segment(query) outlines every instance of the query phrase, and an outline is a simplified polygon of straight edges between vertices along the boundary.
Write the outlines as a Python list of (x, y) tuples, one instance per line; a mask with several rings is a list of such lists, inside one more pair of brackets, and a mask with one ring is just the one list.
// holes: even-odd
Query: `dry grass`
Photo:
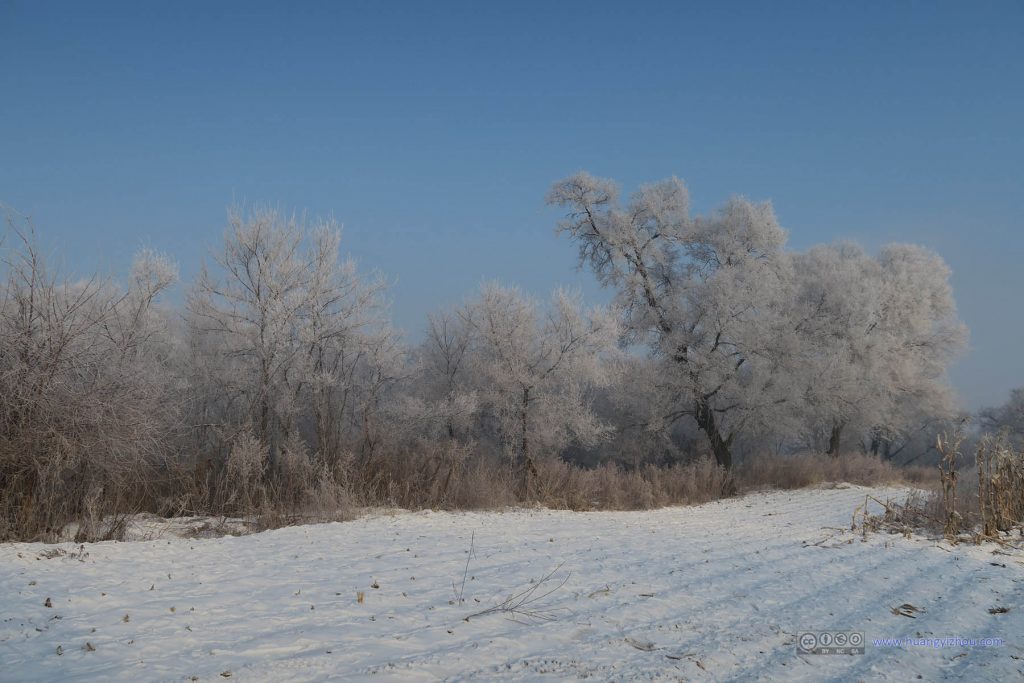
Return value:
[(1024, 452), (1014, 451), (1004, 438), (986, 438), (980, 445), (976, 454), (977, 474), (977, 497), (982, 535), (993, 536), (1020, 526), (1024, 518)]
[[(126, 520), (134, 513), (149, 512), (165, 517), (212, 516), (239, 519), (254, 531), (296, 524), (351, 519), (361, 507), (458, 510), (497, 509), (521, 505), (538, 505), (553, 509), (588, 510), (635, 510), (703, 503), (754, 490), (800, 488), (838, 482), (868, 485), (934, 485), (935, 471), (899, 469), (874, 457), (852, 453), (838, 458), (821, 455), (767, 456), (749, 460), (728, 473), (709, 459), (669, 466), (648, 465), (626, 469), (610, 463), (590, 469), (555, 459), (540, 460), (530, 497), (521, 497), (513, 469), (506, 460), (473, 455), (469, 449), (455, 445), (427, 444), (399, 454), (381, 450), (369, 458), (344, 456), (328, 467), (296, 442), (286, 444), (275, 468), (270, 465), (266, 448), (247, 431), (236, 438), (223, 462), (172, 463), (139, 471), (135, 480), (94, 490), (80, 507), (49, 511), (52, 519), (64, 520), (62, 526), (52, 525), (45, 533), (33, 532), (32, 539), (52, 541), (67, 537), (67, 523), (73, 523), (78, 541), (122, 538)], [(987, 495), (991, 510), (1006, 511), (1014, 509), (999, 489)], [(27, 537), (13, 529), (1, 530), (3, 536), (13, 540)], [(1009, 472), (999, 459), (990, 464), (999, 473)]]
[(1013, 449), (1003, 436), (989, 436), (982, 439), (974, 454), (974, 466), (966, 465), (960, 449), (963, 440), (957, 434), (939, 439), (938, 448), (943, 457), (936, 471), (938, 481), (934, 481), (923, 491), (910, 497), (901, 505), (886, 504), (884, 514), (873, 516), (863, 513), (861, 523), (865, 531), (882, 529), (907, 534), (918, 530), (942, 536), (951, 542), (991, 540), (1000, 543), (1008, 542), (1012, 531), (1024, 537), (1024, 452)]
[(793, 489), (837, 482), (843, 482), (860, 485), (875, 485), (886, 484), (920, 486), (935, 480), (935, 474), (923, 468), (899, 468), (874, 456), (854, 453), (849, 453), (838, 457), (810, 454), (791, 456), (769, 456), (761, 457), (740, 465), (736, 472), (738, 487), (741, 491), (760, 488)]
[(919, 486), (936, 476), (925, 468), (901, 469), (872, 456), (852, 454), (836, 458), (822, 455), (765, 456), (726, 472), (709, 459), (663, 467), (649, 465), (627, 469), (609, 463), (590, 470), (561, 460), (539, 460), (531, 498), (519, 498), (511, 466), (501, 460), (479, 459), (453, 461), (431, 450), (398, 456), (380, 455), (371, 462), (354, 465), (353, 494), (361, 504), (391, 506), (412, 509), (490, 509), (523, 504), (535, 504), (554, 509), (589, 510), (636, 510), (683, 504), (698, 504), (757, 489), (792, 489), (837, 482), (867, 485), (889, 484)]

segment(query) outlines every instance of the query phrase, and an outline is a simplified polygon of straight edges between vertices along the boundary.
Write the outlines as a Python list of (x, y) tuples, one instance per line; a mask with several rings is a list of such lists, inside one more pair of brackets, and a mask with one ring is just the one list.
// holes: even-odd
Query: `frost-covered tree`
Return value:
[(308, 395), (315, 426), (313, 440), (321, 457), (333, 463), (345, 447), (350, 447), (353, 434), (360, 433), (361, 448), (372, 450), (382, 394), (401, 373), (405, 350), (400, 345), (400, 335), (388, 323), (384, 298), (385, 283), (379, 275), (366, 279), (359, 276), (355, 262), (350, 258), (339, 260), (340, 231), (332, 224), (318, 227), (313, 233), (309, 318), (303, 340), (309, 351), (302, 356), (299, 372), (305, 379), (300, 389), (300, 398)]
[(616, 289), (626, 326), (635, 341), (648, 341), (661, 364), (659, 392), (669, 400), (661, 414), (666, 424), (690, 417), (704, 434), (718, 464), (728, 469), (732, 464), (732, 443), (737, 434), (756, 421), (770, 421), (773, 410), (789, 398), (780, 379), (783, 350), (777, 348), (779, 327), (785, 326), (789, 264), (782, 251), (786, 235), (779, 226), (770, 205), (734, 198), (709, 217), (690, 218), (688, 192), (680, 180), (674, 178), (640, 188), (625, 206), (619, 204), (617, 185), (582, 172), (555, 184), (548, 196), (549, 203), (569, 208), (569, 213), (558, 229), (577, 241), (581, 264), (589, 264), (602, 284)]
[(473, 382), (472, 351), (473, 329), (468, 320), (457, 312), (445, 310), (429, 316), (426, 338), (416, 352), (418, 383), (416, 394), (423, 400), (414, 410), (420, 419), (421, 430), (427, 438), (445, 438), (450, 441), (467, 441), (472, 419), (478, 409), (478, 398)]
[(871, 450), (892, 452), (892, 444), (919, 430), (925, 423), (952, 417), (954, 408), (946, 371), (954, 356), (962, 347), (966, 332), (956, 316), (948, 268), (936, 254), (920, 247), (897, 245), (885, 247), (876, 259), (853, 244), (816, 247), (794, 257), (795, 292), (794, 311), (799, 363), (795, 363), (797, 392), (803, 400), (798, 417), (812, 442), (825, 440), (827, 453), (838, 455), (844, 431), (869, 440)]
[(985, 408), (980, 411), (980, 424), (987, 431), (995, 433), (1005, 433), (1015, 444), (1024, 444), (1024, 388), (1018, 388), (1011, 391), (1008, 401), (1001, 406)]
[(603, 285), (616, 289), (633, 340), (648, 342), (662, 366), (658, 383), (649, 393), (667, 399), (660, 410), (665, 424), (687, 417), (703, 432), (719, 465), (730, 467), (737, 438), (747, 435), (769, 442), (792, 441), (795, 433), (833, 455), (840, 453), (844, 432), (868, 437), (873, 451), (892, 452), (892, 444), (920, 430), (921, 425), (953, 415), (952, 395), (945, 373), (963, 343), (966, 331), (956, 316), (947, 266), (933, 251), (910, 245), (890, 245), (874, 258), (850, 243), (815, 248), (803, 254), (784, 251), (785, 234), (776, 221), (770, 205), (735, 198), (709, 217), (690, 218), (686, 188), (676, 178), (640, 188), (625, 206), (618, 203), (616, 184), (581, 173), (554, 185), (548, 201), (570, 209), (558, 228), (576, 239), (582, 264), (589, 264)]
[(400, 335), (390, 327), (383, 327), (377, 334), (364, 337), (361, 341), (363, 350), (357, 363), (353, 365), (355, 399), (354, 414), (358, 421), (359, 444), (358, 450), (363, 459), (368, 459), (382, 442), (389, 430), (401, 429), (400, 421), (406, 419), (405, 415), (387, 402), (388, 392), (400, 383), (408, 374), (406, 349), (401, 343)]
[(784, 425), (793, 434), (803, 434), (808, 446), (835, 455), (839, 453), (844, 430), (867, 429), (878, 422), (886, 412), (877, 385), (881, 365), (876, 346), (882, 340), (878, 328), (878, 317), (883, 288), (881, 265), (855, 244), (842, 243), (832, 246), (820, 246), (794, 256), (793, 333), (796, 361), (792, 363), (795, 400), (792, 404), (794, 418)]
[(86, 537), (105, 531), (89, 528), (90, 519), (99, 524), (131, 482), (146, 478), (143, 472), (167, 455), (177, 422), (177, 405), (166, 367), (173, 351), (165, 312), (159, 309), (158, 298), (176, 280), (176, 267), (166, 259), (150, 251), (138, 254), (128, 283), (100, 277), (73, 278), (50, 267), (37, 245), (30, 221), (13, 213), (8, 214), (9, 241), (0, 262), (0, 537), (48, 537), (73, 517), (88, 522), (80, 529)]
[(892, 442), (920, 429), (923, 422), (951, 418), (955, 412), (954, 394), (948, 380), (948, 368), (965, 346), (968, 332), (956, 314), (956, 306), (949, 280), (951, 272), (948, 266), (938, 254), (919, 245), (895, 244), (883, 248), (878, 257), (881, 268), (882, 294), (877, 313), (877, 323), (871, 330), (871, 336), (881, 338), (875, 344), (874, 384), (885, 412), (874, 426), (874, 438), (870, 449), (877, 453), (880, 446), (892, 453)]
[(216, 381), (231, 400), (239, 400), (244, 415), (251, 420), (257, 437), (264, 445), (276, 445), (291, 422), (297, 377), (292, 373), (303, 351), (301, 336), (310, 303), (309, 286), (312, 280), (309, 263), (302, 251), (303, 229), (295, 217), (287, 218), (272, 210), (258, 210), (247, 216), (234, 208), (230, 213), (222, 250), (213, 255), (216, 272), (204, 267), (187, 300), (193, 333), (212, 342), (205, 352), (215, 354)]
[[(594, 465), (604, 462), (612, 462), (633, 470), (647, 464), (666, 465), (682, 462), (695, 451), (690, 442), (678, 429), (665, 429), (662, 418), (667, 398), (662, 395), (661, 364), (655, 359), (641, 354), (625, 353), (613, 360), (610, 370), (614, 380), (606, 386), (597, 389), (592, 403), (594, 412), (613, 429), (609, 439), (595, 448), (573, 449), (573, 459), (585, 465)], [(701, 436), (698, 442), (702, 447), (705, 441)]]
[(601, 361), (616, 350), (618, 327), (613, 316), (599, 307), (584, 312), (578, 295), (557, 289), (549, 306), (545, 307), (515, 289), (492, 284), (484, 286), (478, 298), (467, 305), (461, 313), (472, 334), (469, 356), (478, 383), (476, 389), (493, 417), (497, 420), (504, 445), (516, 464), (521, 488), (528, 494), (536, 473), (536, 457), (555, 455), (571, 442), (591, 446), (607, 436), (609, 428), (597, 419), (588, 405), (588, 388), (608, 382), (608, 364)]
[(380, 279), (364, 282), (358, 277), (353, 261), (338, 261), (340, 231), (334, 221), (319, 221), (309, 227), (304, 220), (268, 209), (246, 213), (232, 209), (222, 249), (214, 255), (215, 270), (204, 268), (188, 297), (189, 322), (193, 335), (193, 348), (210, 394), (221, 403), (215, 413), (236, 425), (251, 424), (258, 439), (269, 448), (272, 463), (285, 439), (311, 421), (313, 441), (322, 458), (335, 458), (348, 429), (359, 423), (365, 440), (373, 441), (366, 431), (372, 426), (370, 405), (378, 399), (382, 356), (394, 342), (394, 336), (381, 321)]

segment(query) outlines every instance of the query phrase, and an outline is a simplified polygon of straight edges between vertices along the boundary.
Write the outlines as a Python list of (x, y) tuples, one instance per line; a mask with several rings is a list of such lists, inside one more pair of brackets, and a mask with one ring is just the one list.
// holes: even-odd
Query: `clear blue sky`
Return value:
[(772, 201), (796, 248), (849, 237), (872, 249), (888, 241), (915, 241), (935, 248), (952, 264), (960, 312), (972, 330), (971, 350), (953, 373), (967, 406), (1002, 402), (1011, 386), (1024, 385), (1024, 133), (1024, 2), (738, 3), (425, 3), (59, 3), (0, 0), (0, 201), (34, 217), (41, 234), (75, 269), (123, 270), (137, 247), (150, 246), (172, 253), (188, 279), (223, 232), (225, 206), (240, 199), (334, 215), (345, 224), (345, 246), (366, 268), (379, 268), (394, 279), (393, 308), (396, 322), (416, 338), (428, 310), (460, 301), (484, 279), (498, 278), (542, 295), (558, 283), (580, 285), (595, 301), (602, 298), (588, 274), (576, 272), (572, 246), (551, 233), (556, 214), (542, 203), (549, 183), (579, 169), (617, 178), (628, 187), (674, 174), (686, 180), (700, 212), (737, 193)]

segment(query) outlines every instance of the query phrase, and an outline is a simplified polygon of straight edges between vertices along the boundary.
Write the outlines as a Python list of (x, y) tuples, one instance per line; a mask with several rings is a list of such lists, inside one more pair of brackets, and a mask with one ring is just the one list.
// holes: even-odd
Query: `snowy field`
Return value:
[[(345, 523), (288, 528), (249, 536), (79, 545), (0, 544), (0, 679), (7, 681), (211, 681), (436, 680), (795, 681), (922, 680), (1009, 681), (1024, 678), (1024, 556), (1017, 552), (876, 534), (865, 541), (848, 531), (853, 510), (868, 492), (882, 499), (900, 496), (899, 491), (847, 487), (754, 495), (695, 507), (624, 513), (541, 512), (380, 514)], [(799, 655), (795, 648), (799, 632), (830, 628), (865, 632), (865, 655)], [(876, 638), (1002, 638), (999, 647), (876, 646)], [(465, 620), (466, 616), (494, 606), (561, 567), (532, 594), (527, 614), (491, 613)], [(461, 603), (457, 600), (472, 538), (473, 550)], [(921, 611), (896, 614), (892, 608), (907, 604)]]

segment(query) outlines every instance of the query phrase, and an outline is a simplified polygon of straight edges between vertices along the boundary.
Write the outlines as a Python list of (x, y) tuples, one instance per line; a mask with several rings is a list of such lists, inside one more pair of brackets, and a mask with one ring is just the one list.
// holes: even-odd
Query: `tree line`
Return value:
[(428, 314), (423, 338), (406, 340), (388, 320), (386, 279), (362, 272), (342, 254), (339, 225), (267, 209), (231, 209), (223, 239), (177, 307), (165, 301), (178, 273), (171, 260), (147, 250), (137, 255), (128, 278), (70, 279), (42, 256), (29, 221), (9, 211), (0, 300), (0, 537), (22, 537), (123, 504), (120, 509), (159, 506), (166, 513), (243, 510), (269, 497), (295, 505), (311, 492), (358, 486), (384, 492), (426, 483), (445, 491), (476, 462), (507, 469), (518, 500), (534, 498), (542, 464), (561, 460), (584, 468), (610, 462), (625, 470), (710, 459), (721, 471), (765, 455), (814, 451), (840, 458), (847, 453), (871, 453), (898, 463), (924, 458), (935, 434), (959, 416), (945, 371), (966, 342), (966, 329), (957, 316), (946, 263), (921, 246), (895, 244), (873, 255), (848, 242), (791, 250), (770, 204), (734, 198), (707, 216), (693, 216), (685, 184), (674, 178), (641, 187), (624, 202), (615, 183), (580, 173), (554, 184), (546, 200), (564, 213), (556, 228), (578, 246), (579, 262), (616, 296), (610, 306), (586, 306), (578, 293), (558, 289), (545, 301), (493, 282), (460, 305)]

